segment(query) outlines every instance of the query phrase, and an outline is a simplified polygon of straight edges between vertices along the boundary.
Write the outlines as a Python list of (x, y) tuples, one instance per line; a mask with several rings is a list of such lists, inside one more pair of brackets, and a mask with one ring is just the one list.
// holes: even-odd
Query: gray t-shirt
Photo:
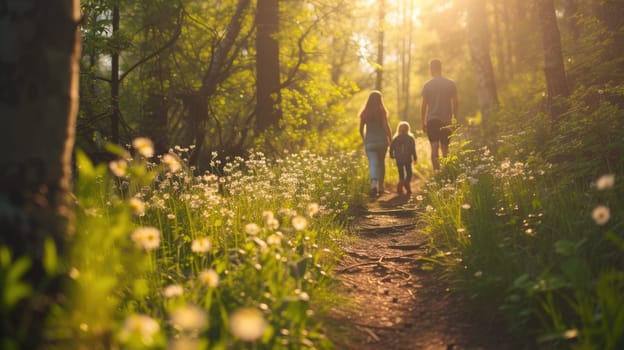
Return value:
[(452, 112), (451, 101), (453, 97), (457, 95), (457, 90), (455, 82), (449, 79), (442, 77), (435, 77), (426, 83), (425, 84), (421, 94), (428, 106), (427, 113), (427, 121), (437, 119), (445, 123), (451, 123)]
[(382, 121), (372, 121), (370, 122), (366, 122), (366, 126), (365, 139), (364, 141), (366, 149), (380, 149), (388, 147), (388, 137), (386, 133), (386, 130)]

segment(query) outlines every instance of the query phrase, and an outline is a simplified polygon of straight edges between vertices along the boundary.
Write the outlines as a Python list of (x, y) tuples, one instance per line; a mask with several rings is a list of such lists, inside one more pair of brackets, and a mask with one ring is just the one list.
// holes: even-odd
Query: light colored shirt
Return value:
[(421, 94), (427, 104), (427, 121), (437, 119), (447, 124), (451, 123), (452, 115), (452, 98), (457, 95), (457, 90), (455, 82), (447, 78), (441, 77), (435, 77), (426, 83), (425, 84)]

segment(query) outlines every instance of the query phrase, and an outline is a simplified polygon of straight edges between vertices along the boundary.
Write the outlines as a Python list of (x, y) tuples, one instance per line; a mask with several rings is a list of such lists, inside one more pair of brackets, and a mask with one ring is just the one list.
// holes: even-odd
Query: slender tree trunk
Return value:
[(492, 3), (494, 18), (494, 29), (496, 49), (496, 61), (499, 75), (499, 79), (506, 79), (507, 75), (505, 53), (505, 49), (504, 45), (503, 34), (501, 19), (502, 12), (501, 8), (505, 6), (505, 3), (494, 1)]
[(548, 99), (548, 103), (553, 124), (556, 125), (562, 114), (566, 112), (566, 108), (562, 101), (557, 100), (559, 97), (568, 96), (569, 94), (563, 59), (560, 34), (557, 22), (553, 0), (536, 0), (536, 5), (542, 39), (544, 54), (544, 68), (547, 86)]
[(196, 147), (190, 156), (189, 163), (192, 165), (197, 165), (205, 142), (205, 129), (209, 118), (208, 105), (210, 97), (214, 95), (219, 85), (226, 77), (224, 70), (229, 69), (230, 63), (234, 58), (233, 54), (236, 42), (241, 30), (245, 16), (245, 12), (248, 8), (250, 4), (250, 0), (238, 0), (235, 12), (228, 25), (226, 33), (224, 37), (214, 49), (210, 64), (202, 78), (202, 86), (196, 91), (185, 94), (179, 96), (182, 100), (188, 112), (185, 128), (183, 135), (184, 140), (190, 144), (194, 142)]
[(331, 56), (331, 79), (334, 84), (339, 84), (341, 78), (343, 73), (343, 68), (346, 63), (347, 54), (349, 53), (349, 49), (348, 41), (340, 39), (341, 38), (333, 37), (331, 43), (332, 41), (332, 49), (335, 54)]
[(262, 131), (272, 126), (277, 126), (281, 117), (280, 101), (281, 103), (280, 84), (279, 44), (276, 38), (279, 28), (279, 0), (259, 0), (257, 6), (256, 21), (257, 25), (256, 46), (256, 72), (257, 80), (256, 84), (257, 94), (256, 117), (256, 131)]
[(402, 0), (400, 4), (402, 17), (402, 32), (406, 34), (400, 38), (398, 51), (399, 55), (397, 81), (397, 105), (399, 117), (402, 120), (407, 120), (409, 115), (411, 62), (412, 56), (413, 28), (412, 16), (413, 14), (413, 0)]
[(6, 26), (0, 33), (0, 41), (4, 43), (0, 49), (0, 108), (3, 124), (0, 134), (0, 200), (3, 208), (0, 217), (0, 244), (11, 248), (15, 257), (27, 255), (33, 263), (27, 275), (34, 293), (17, 305), (2, 323), (2, 335), (15, 340), (17, 348), (30, 349), (40, 348), (45, 319), (50, 306), (58, 297), (60, 286), (54, 281), (55, 276), (47, 274), (43, 264), (44, 241), (56, 242), (56, 249), (61, 252), (72, 227), (71, 172), (71, 161), (78, 104), (80, 41), (77, 28), (80, 15), (78, 0), (44, 0), (21, 2), (19, 7), (14, 1), (0, 0), (0, 21)]
[[(120, 117), (119, 96), (119, 87), (120, 83), (119, 78), (119, 51), (117, 47), (113, 47), (111, 55), (111, 84), (110, 82), (111, 90), (111, 142), (117, 144), (120, 142), (119, 133), (119, 121)], [(113, 5), (112, 22), (112, 33), (114, 38), (119, 31), (120, 21), (120, 12), (118, 4)]]
[(509, 9), (510, 5), (506, 2), (501, 3), (503, 9), (503, 13), (502, 13), (505, 30), (505, 36), (506, 60), (504, 64), (507, 66), (508, 77), (511, 78), (514, 76), (515, 69), (514, 68), (514, 56), (512, 35), (512, 25), (510, 17), (510, 11)]
[(376, 80), (375, 85), (375, 89), (381, 91), (383, 84), (384, 55), (385, 17), (385, 12), (386, 0), (379, 0), (378, 25), (378, 46), (377, 59)]
[(498, 101), (497, 92), (494, 74), (490, 56), (489, 36), (486, 19), (485, 0), (470, 0), (467, 10), (467, 22), (469, 42), (472, 63), (478, 86), (478, 93), (480, 109), (482, 114), (482, 127), (485, 132), (489, 131), (489, 120), (493, 108), (498, 107)]

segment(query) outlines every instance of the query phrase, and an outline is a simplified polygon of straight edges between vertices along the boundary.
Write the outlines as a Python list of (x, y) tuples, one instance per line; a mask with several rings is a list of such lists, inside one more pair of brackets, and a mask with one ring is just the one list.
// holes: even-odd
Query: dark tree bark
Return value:
[(467, 10), (467, 23), (469, 44), (472, 63), (476, 78), (480, 108), (482, 115), (482, 125), (485, 131), (489, 129), (488, 125), (492, 110), (498, 106), (498, 100), (495, 79), (490, 55), (489, 38), (487, 23), (487, 17), (484, 0), (470, 0)]
[(557, 101), (557, 97), (568, 96), (569, 92), (562, 53), (560, 33), (557, 22), (553, 0), (536, 0), (536, 5), (541, 34), (544, 53), (544, 68), (547, 86), (548, 103), (553, 124), (556, 125), (561, 116), (567, 110), (562, 101)]
[(379, 0), (378, 19), (378, 35), (377, 50), (378, 48), (377, 57), (377, 64), (376, 75), (375, 90), (382, 91), (383, 84), (384, 56), (384, 50), (385, 22), (386, 10), (385, 12), (386, 0)]
[[(0, 200), (3, 209), (0, 215), (0, 244), (11, 248), (14, 256), (28, 256), (33, 264), (27, 275), (35, 293), (21, 302), (9, 317), (2, 322), (2, 335), (16, 337), (18, 348), (30, 349), (39, 348), (47, 312), (60, 291), (59, 283), (55, 283), (55, 276), (47, 275), (42, 263), (44, 241), (52, 239), (58, 251), (63, 252), (63, 244), (71, 231), (72, 220), (71, 189), (71, 161), (78, 101), (80, 42), (77, 28), (80, 15), (78, 0), (22, 0), (17, 7), (14, 1), (0, 0), (0, 19), (6, 28), (0, 32), (0, 41), (4, 43), (0, 48), (0, 114), (3, 126), (0, 130)], [(20, 320), (30, 320), (26, 325)]]
[[(120, 117), (119, 96), (119, 87), (120, 83), (119, 74), (119, 50), (116, 45), (112, 48), (111, 57), (111, 83), (110, 81), (111, 90), (111, 142), (119, 145), (119, 121)], [(115, 38), (119, 31), (120, 23), (120, 11), (118, 3), (115, 3), (112, 10), (112, 37)]]
[(256, 42), (256, 75), (257, 79), (256, 86), (257, 93), (256, 120), (255, 126), (257, 131), (262, 131), (272, 126), (277, 126), (281, 116), (280, 102), (281, 104), (280, 83), (279, 48), (279, 44), (276, 38), (279, 28), (279, 0), (259, 0), (257, 5), (256, 22), (257, 27)]

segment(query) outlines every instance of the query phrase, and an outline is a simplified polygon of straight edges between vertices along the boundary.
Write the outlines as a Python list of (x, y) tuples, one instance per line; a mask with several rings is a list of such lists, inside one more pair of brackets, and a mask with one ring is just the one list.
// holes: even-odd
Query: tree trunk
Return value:
[(46, 314), (60, 291), (59, 284), (50, 280), (56, 276), (48, 276), (42, 263), (44, 242), (52, 240), (58, 251), (63, 251), (63, 244), (71, 230), (72, 223), (71, 186), (71, 161), (78, 101), (80, 46), (78, 23), (80, 16), (78, 0), (54, 0), (22, 1), (18, 7), (13, 1), (0, 0), (0, 19), (6, 28), (0, 32), (0, 41), (4, 43), (0, 49), (0, 112), (4, 125), (0, 130), (0, 198), (3, 209), (0, 215), (0, 245), (11, 247), (14, 257), (27, 255), (33, 263), (27, 277), (35, 293), (23, 300), (2, 325), (2, 336), (14, 337), (17, 347), (26, 349), (39, 348)]
[(208, 108), (209, 98), (214, 95), (219, 85), (228, 75), (224, 73), (231, 67), (231, 62), (235, 59), (232, 54), (235, 50), (236, 41), (241, 31), (245, 13), (250, 4), (250, 0), (238, 0), (236, 10), (229, 23), (224, 37), (214, 49), (210, 64), (202, 78), (202, 86), (196, 91), (187, 93), (179, 96), (185, 105), (188, 112), (185, 129), (182, 133), (190, 138), (185, 140), (190, 144), (194, 142), (196, 146), (191, 155), (189, 161), (191, 165), (197, 165), (203, 148), (205, 133), (205, 126), (209, 118)]
[(507, 78), (507, 74), (504, 41), (503, 37), (503, 33), (501, 20), (502, 14), (502, 9), (505, 5), (505, 3), (494, 1), (492, 3), (494, 18), (494, 29), (496, 48), (496, 61), (498, 70), (499, 78), (503, 80)]
[(512, 25), (509, 12), (509, 3), (505, 2), (501, 4), (503, 8), (503, 13), (502, 13), (505, 30), (505, 34), (506, 60), (504, 63), (507, 67), (508, 78), (513, 78), (515, 70), (514, 67), (514, 56), (512, 32)]
[[(120, 142), (119, 133), (119, 121), (120, 117), (119, 98), (119, 87), (120, 83), (119, 78), (119, 49), (114, 45), (111, 54), (111, 133), (111, 142), (117, 144)], [(119, 31), (120, 21), (120, 12), (118, 4), (114, 4), (112, 12), (112, 37), (115, 38)]]
[(484, 0), (470, 0), (467, 10), (467, 24), (469, 44), (472, 63), (477, 83), (479, 102), (482, 118), (482, 127), (485, 132), (490, 132), (489, 120), (493, 108), (498, 107), (498, 101), (497, 92), (494, 74), (490, 56), (489, 35), (487, 25), (487, 17)]
[(399, 58), (398, 62), (399, 66), (397, 77), (397, 105), (399, 117), (402, 121), (407, 121), (410, 111), (410, 83), (412, 53), (413, 31), (413, 23), (412, 19), (413, 11), (413, 0), (401, 0), (402, 25), (404, 36), (401, 36), (398, 50)]
[(385, 24), (385, 8), (386, 0), (379, 0), (378, 25), (378, 44), (376, 76), (375, 90), (381, 91), (383, 84), (384, 46)]
[(330, 72), (331, 76), (331, 81), (335, 84), (339, 84), (343, 73), (343, 69), (346, 64), (347, 56), (350, 52), (350, 48), (348, 40), (344, 40), (337, 37), (333, 37), (331, 41), (331, 45), (332, 49), (335, 54), (330, 56), (331, 62), (331, 68)]
[(569, 94), (563, 59), (560, 34), (557, 22), (553, 0), (536, 0), (537, 15), (538, 15), (544, 53), (544, 68), (547, 86), (548, 100), (548, 104), (553, 124), (556, 125), (561, 116), (567, 110), (562, 101), (557, 101), (558, 97), (568, 96)]
[(280, 83), (279, 48), (279, 44), (276, 38), (279, 28), (279, 0), (259, 0), (258, 3), (256, 17), (257, 28), (256, 43), (256, 72), (257, 80), (256, 84), (257, 94), (256, 117), (256, 131), (262, 131), (272, 126), (277, 126), (281, 116), (280, 102), (281, 104)]

